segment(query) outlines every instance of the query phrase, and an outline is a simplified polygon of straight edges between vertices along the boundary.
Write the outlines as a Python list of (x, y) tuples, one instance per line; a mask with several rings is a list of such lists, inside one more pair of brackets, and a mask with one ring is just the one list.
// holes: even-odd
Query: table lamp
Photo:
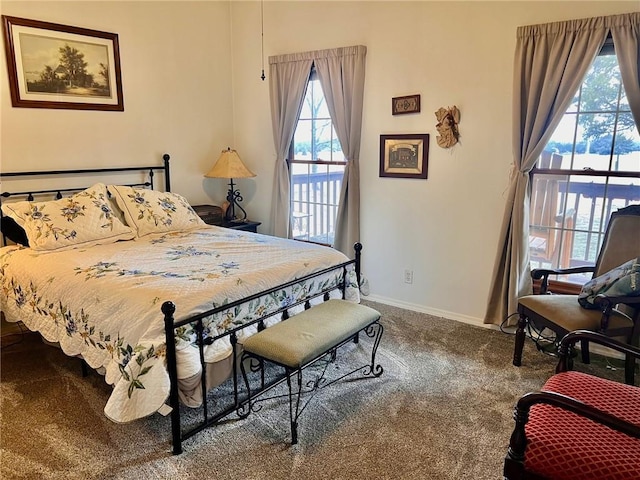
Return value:
[[(223, 150), (218, 159), (211, 170), (205, 174), (205, 177), (212, 178), (230, 178), (229, 188), (226, 199), (230, 203), (225, 213), (225, 220), (233, 222), (244, 222), (247, 217), (246, 212), (239, 204), (243, 199), (239, 191), (235, 187), (233, 178), (246, 178), (257, 176), (245, 166), (238, 154), (235, 150), (229, 148)], [(243, 213), (241, 218), (236, 217), (236, 207)]]

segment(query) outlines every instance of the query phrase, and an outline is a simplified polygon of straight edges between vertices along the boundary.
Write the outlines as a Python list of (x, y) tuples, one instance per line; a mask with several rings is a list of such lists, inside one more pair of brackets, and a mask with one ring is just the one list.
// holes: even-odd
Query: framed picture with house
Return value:
[(414, 178), (423, 179), (427, 178), (429, 134), (391, 134), (391, 135), (380, 135), (380, 177)]

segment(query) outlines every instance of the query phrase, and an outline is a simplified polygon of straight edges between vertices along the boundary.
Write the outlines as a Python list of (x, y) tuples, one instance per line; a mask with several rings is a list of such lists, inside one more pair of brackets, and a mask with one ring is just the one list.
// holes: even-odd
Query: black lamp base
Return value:
[[(233, 179), (230, 179), (229, 189), (226, 198), (229, 203), (224, 217), (228, 222), (239, 223), (243, 223), (246, 221), (247, 217), (246, 211), (240, 206), (238, 202), (242, 201), (243, 199), (239, 191), (236, 189), (234, 187)], [(242, 216), (237, 218), (236, 214), (236, 208), (242, 212)]]

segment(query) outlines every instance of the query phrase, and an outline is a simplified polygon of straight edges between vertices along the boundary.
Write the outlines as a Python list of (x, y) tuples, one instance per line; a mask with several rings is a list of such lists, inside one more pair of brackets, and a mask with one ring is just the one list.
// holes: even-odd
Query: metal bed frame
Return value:
[[(240, 419), (245, 416), (244, 410), (253, 398), (242, 392), (239, 386), (238, 349), (238, 333), (244, 329), (256, 325), (259, 330), (264, 329), (266, 319), (279, 315), (284, 319), (288, 318), (290, 309), (304, 305), (305, 309), (311, 308), (311, 300), (321, 297), (326, 301), (332, 291), (340, 290), (344, 299), (345, 294), (348, 268), (352, 265), (355, 270), (358, 286), (360, 282), (361, 255), (362, 245), (358, 242), (354, 246), (354, 258), (339, 264), (299, 278), (227, 304), (215, 307), (203, 312), (180, 320), (175, 319), (176, 305), (173, 301), (165, 301), (161, 307), (165, 327), (167, 368), (170, 380), (170, 390), (168, 402), (171, 409), (170, 417), (171, 421), (172, 454), (182, 454), (182, 442), (208, 427), (215, 425), (230, 414), (236, 411)], [(275, 310), (216, 336), (206, 336), (203, 321), (208, 317), (234, 308), (292, 285), (335, 271), (341, 270), (341, 281), (301, 300)], [(175, 345), (176, 329), (191, 325), (196, 333), (196, 344), (199, 350), (199, 357), (202, 368), (200, 384), (203, 395), (201, 420), (188, 428), (183, 428), (180, 408), (176, 350)], [(228, 336), (232, 349), (233, 364), (232, 369), (233, 404), (210, 413), (206, 385), (206, 364), (204, 358), (204, 347)], [(164, 175), (164, 190), (170, 192), (170, 155), (163, 154), (163, 166), (122, 167), (85, 169), (14, 172), (0, 172), (0, 179), (10, 177), (55, 177), (107, 173), (111, 174), (127, 172), (147, 172), (148, 181), (126, 185), (154, 189), (154, 172), (162, 171)], [(48, 195), (55, 194), (55, 199), (60, 199), (66, 193), (81, 191), (87, 186), (59, 189), (47, 189), (0, 193), (0, 199), (21, 196), (26, 196), (26, 200), (33, 201), (36, 195)], [(6, 245), (6, 236), (3, 230), (3, 244)], [(285, 375), (275, 383), (287, 380)]]

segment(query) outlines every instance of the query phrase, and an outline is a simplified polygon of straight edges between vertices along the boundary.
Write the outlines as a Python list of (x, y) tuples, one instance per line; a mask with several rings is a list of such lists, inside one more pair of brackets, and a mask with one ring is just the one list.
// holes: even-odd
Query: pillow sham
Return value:
[(204, 221), (199, 217), (184, 197), (178, 194), (169, 192), (161, 192), (147, 189), (124, 186), (109, 185), (108, 189), (115, 198), (119, 207), (124, 213), (126, 223), (137, 232), (138, 238), (149, 234), (190, 229), (205, 225)]
[(13, 219), (18, 226), (24, 228), (25, 221), (30, 211), (30, 204), (33, 202), (25, 201), (17, 201), (19, 202), (6, 203), (2, 203), (1, 210), (4, 215), (5, 216)]
[(55, 250), (68, 247), (85, 247), (97, 244), (112, 243), (119, 240), (127, 240), (135, 237), (133, 230), (122, 223), (114, 213), (107, 196), (106, 185), (98, 183), (67, 198), (52, 201), (40, 202), (17, 202), (9, 204), (3, 204), (2, 209), (6, 215), (14, 219), (16, 223), (24, 228), (30, 248), (37, 250)]
[[(27, 201), (20, 201), (16, 202), (2, 204), (1, 209), (2, 213), (14, 221), (18, 227), (24, 228), (25, 220), (29, 216), (31, 209), (31, 202)], [(109, 207), (118, 220), (123, 224), (126, 225), (126, 223), (123, 212), (119, 208), (115, 199), (111, 197), (106, 189), (106, 185), (99, 183), (93, 186), (102, 185), (107, 193), (107, 202)], [(7, 217), (3, 217), (4, 220)]]

